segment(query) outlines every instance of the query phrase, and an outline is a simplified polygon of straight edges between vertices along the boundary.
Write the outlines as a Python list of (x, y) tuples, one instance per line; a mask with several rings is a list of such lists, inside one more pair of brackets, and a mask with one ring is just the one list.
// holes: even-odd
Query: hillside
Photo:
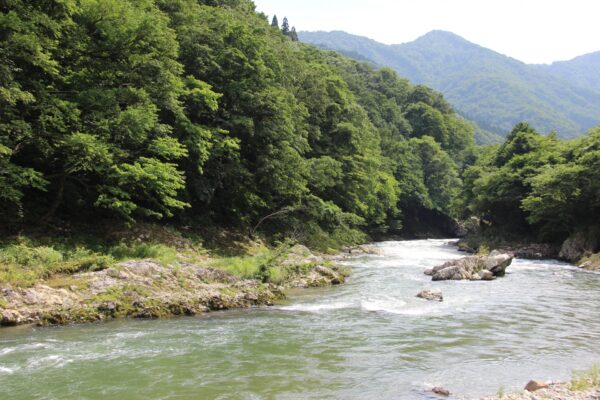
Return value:
[[(364, 240), (367, 233), (401, 228), (412, 211), (451, 213), (450, 204), (460, 185), (457, 172), (471, 151), (474, 131), (437, 92), (423, 86), (414, 86), (389, 69), (374, 69), (366, 63), (300, 43), (281, 26), (269, 23), (250, 0), (195, 1), (91, 1), (70, 7), (16, 1), (5, 16), (0, 47), (0, 139), (0, 227), (14, 232), (31, 227), (117, 219), (129, 224), (139, 221), (156, 221), (192, 227), (223, 227), (279, 240), (290, 236), (306, 244), (326, 249)], [(31, 40), (38, 44), (36, 52), (29, 51)]]
[(600, 51), (580, 56), (568, 61), (559, 61), (555, 62), (550, 65), (538, 65), (539, 69), (552, 74), (557, 77), (570, 82), (596, 91), (600, 91)]
[(299, 32), (300, 40), (325, 48), (337, 50), (351, 56), (357, 54), (377, 64), (391, 67), (401, 75), (416, 83), (429, 85), (438, 90), (452, 103), (460, 114), (474, 121), (484, 129), (504, 136), (516, 122), (527, 120), (543, 132), (557, 131), (564, 138), (571, 138), (582, 134), (600, 122), (600, 91), (589, 84), (595, 77), (585, 58), (577, 62), (557, 63), (546, 67), (529, 65), (472, 43), (452, 33), (441, 31), (433, 31), (412, 42), (398, 45), (385, 45), (369, 39), (340, 32)]

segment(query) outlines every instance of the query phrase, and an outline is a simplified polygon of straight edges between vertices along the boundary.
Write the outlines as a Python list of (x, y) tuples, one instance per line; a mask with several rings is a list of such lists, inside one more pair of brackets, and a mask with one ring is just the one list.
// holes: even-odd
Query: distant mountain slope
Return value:
[(580, 56), (568, 61), (561, 61), (555, 62), (550, 65), (538, 65), (539, 68), (569, 82), (600, 92), (600, 51)]
[(426, 84), (442, 92), (461, 114), (474, 121), (485, 130), (504, 135), (518, 122), (526, 120), (543, 132), (557, 131), (561, 137), (568, 138), (583, 134), (590, 128), (600, 123), (600, 89), (595, 90), (593, 84), (584, 86), (577, 79), (569, 78), (569, 74), (582, 80), (595, 78), (593, 73), (584, 74), (589, 63), (556, 63), (551, 66), (529, 65), (477, 45), (449, 32), (433, 31), (409, 43), (397, 45), (385, 45), (370, 39), (338, 31), (330, 32), (299, 32), (300, 40), (325, 48), (337, 50), (350, 55), (359, 55), (377, 64), (392, 67), (401, 75), (416, 83)]

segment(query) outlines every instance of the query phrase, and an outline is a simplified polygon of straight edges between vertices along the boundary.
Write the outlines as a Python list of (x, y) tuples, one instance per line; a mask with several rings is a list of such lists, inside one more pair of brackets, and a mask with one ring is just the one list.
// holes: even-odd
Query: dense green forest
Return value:
[(128, 222), (156, 220), (189, 226), (219, 226), (275, 236), (291, 236), (322, 248), (363, 240), (366, 233), (401, 230), (404, 217), (426, 209), (441, 215), (452, 212), (453, 197), (460, 190), (459, 169), (472, 151), (473, 128), (456, 115), (440, 94), (422, 86), (413, 86), (389, 69), (378, 70), (337, 54), (298, 43), (293, 36), (257, 12), (250, 0), (196, 0), (160, 1), (75, 0), (39, 2), (3, 1), (0, 16), (0, 104), (0, 216), (4, 227), (18, 229), (61, 221), (74, 222), (116, 218)]
[(479, 148), (476, 162), (463, 170), (464, 187), (460, 199), (463, 216), (477, 215), (482, 218), (491, 230), (504, 237), (511, 236), (531, 237), (549, 243), (560, 243), (572, 234), (583, 233), (583, 245), (590, 251), (597, 251), (600, 246), (600, 127), (593, 128), (588, 135), (569, 141), (559, 140), (555, 135), (543, 136), (527, 123), (517, 124), (502, 145)]
[(600, 123), (600, 85), (598, 79), (598, 54), (583, 56), (570, 61), (554, 63), (550, 66), (530, 65), (477, 45), (449, 32), (433, 31), (411, 42), (397, 45), (386, 45), (367, 38), (339, 32), (300, 32), (299, 36), (302, 41), (368, 60), (378, 65), (391, 67), (402, 76), (416, 83), (424, 84), (442, 92), (460, 114), (478, 124), (477, 141), (482, 144), (497, 143), (497, 134), (504, 138), (515, 124), (521, 121), (528, 121), (543, 133), (557, 132), (560, 137), (567, 139), (582, 135), (589, 129)]

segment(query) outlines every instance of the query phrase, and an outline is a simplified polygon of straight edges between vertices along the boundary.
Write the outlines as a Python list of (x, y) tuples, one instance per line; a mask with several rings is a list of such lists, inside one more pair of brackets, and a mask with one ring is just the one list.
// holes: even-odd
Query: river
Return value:
[[(521, 388), (530, 379), (568, 379), (573, 369), (585, 368), (600, 360), (600, 274), (587, 272), (557, 261), (514, 260), (505, 277), (489, 282), (431, 282), (422, 270), (463, 255), (443, 239), (378, 243), (385, 255), (361, 256), (346, 262), (354, 268), (349, 283), (337, 287), (295, 292), (287, 303), (273, 307), (212, 313), (205, 316), (162, 320), (123, 320), (106, 323), (48, 328), (19, 327), (0, 330), (0, 399), (420, 399), (429, 398), (426, 389), (438, 384), (465, 398)], [(430, 302), (414, 297), (422, 288), (439, 288), (444, 292), (444, 303)]]

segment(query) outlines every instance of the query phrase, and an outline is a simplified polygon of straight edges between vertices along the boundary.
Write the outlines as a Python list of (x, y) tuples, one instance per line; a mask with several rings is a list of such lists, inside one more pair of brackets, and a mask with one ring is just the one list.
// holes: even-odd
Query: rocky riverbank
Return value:
[(1, 325), (8, 326), (23, 324), (61, 324), (100, 321), (113, 318), (157, 318), (181, 315), (194, 315), (216, 310), (271, 305), (284, 298), (286, 289), (294, 287), (313, 287), (342, 284), (349, 272), (333, 262), (338, 258), (312, 254), (305, 246), (295, 245), (272, 267), (285, 277), (283, 281), (275, 283), (252, 279), (243, 279), (222, 270), (191, 263), (181, 263), (165, 265), (151, 259), (126, 261), (103, 270), (55, 277), (40, 281), (31, 287), (17, 287), (7, 284), (0, 284), (0, 309)]
[(536, 242), (535, 237), (507, 235), (506, 232), (483, 229), (479, 219), (473, 217), (459, 224), (461, 228), (457, 235), (461, 238), (456, 244), (459, 250), (471, 253), (478, 253), (485, 249), (496, 249), (500, 252), (512, 254), (519, 258), (528, 259), (557, 259), (569, 262), (587, 270), (600, 270), (600, 229), (593, 225), (576, 229), (567, 237), (560, 241), (552, 243), (542, 243)]
[(600, 387), (591, 387), (578, 390), (571, 389), (571, 385), (568, 383), (550, 383), (548, 386), (532, 392), (525, 390), (514, 393), (504, 394), (500, 394), (493, 396), (484, 398), (481, 400), (564, 400), (596, 400), (600, 399)]

